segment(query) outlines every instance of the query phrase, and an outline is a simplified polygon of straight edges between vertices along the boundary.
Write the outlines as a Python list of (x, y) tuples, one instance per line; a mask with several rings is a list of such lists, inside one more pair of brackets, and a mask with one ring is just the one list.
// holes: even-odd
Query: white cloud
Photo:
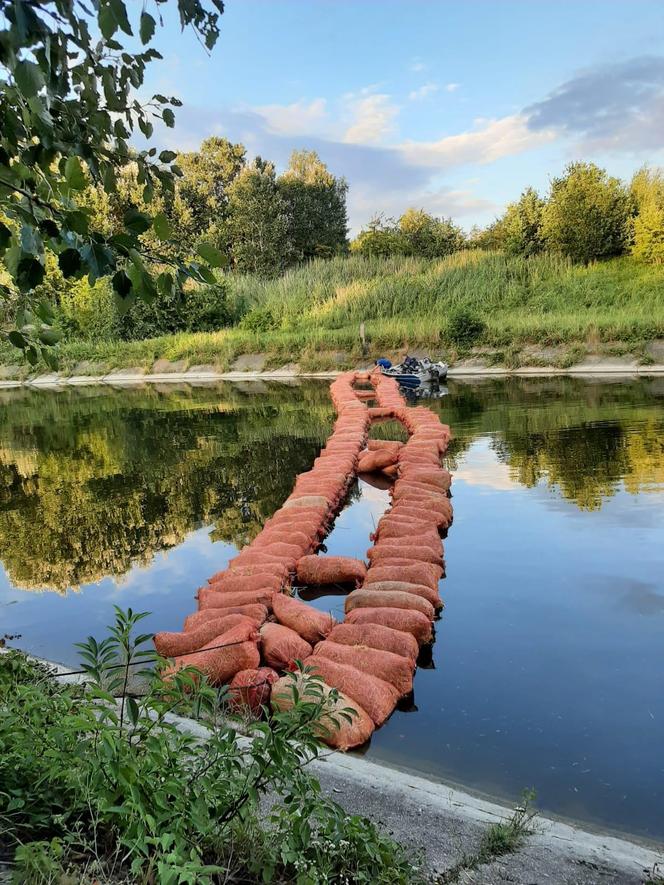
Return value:
[(451, 82), (447, 84), (446, 83), (445, 90), (450, 93), (454, 92), (459, 88), (460, 84), (458, 83)]
[(369, 87), (361, 92), (359, 96), (353, 94), (346, 96), (348, 106), (352, 116), (352, 122), (345, 132), (343, 138), (343, 142), (355, 144), (371, 144), (379, 142), (395, 130), (395, 121), (400, 109), (397, 105), (393, 104), (389, 95), (382, 93), (371, 93)]
[(419, 101), (424, 99), (438, 91), (439, 85), (433, 82), (428, 82), (416, 89), (411, 91), (408, 96), (409, 100), (414, 101)]
[(326, 100), (322, 98), (316, 98), (309, 102), (300, 100), (287, 105), (273, 104), (254, 107), (253, 110), (263, 117), (267, 125), (268, 130), (276, 134), (293, 135), (320, 130), (321, 124), (325, 123), (327, 116)]
[(517, 114), (493, 120), (478, 119), (473, 130), (443, 137), (437, 141), (427, 142), (406, 141), (399, 147), (407, 162), (417, 165), (444, 168), (474, 163), (484, 164), (538, 147), (556, 138), (556, 133), (551, 129), (535, 131), (528, 128), (528, 119), (524, 115)]
[(417, 73), (424, 71), (426, 69), (426, 65), (419, 57), (415, 57), (412, 61), (410, 65), (410, 70)]

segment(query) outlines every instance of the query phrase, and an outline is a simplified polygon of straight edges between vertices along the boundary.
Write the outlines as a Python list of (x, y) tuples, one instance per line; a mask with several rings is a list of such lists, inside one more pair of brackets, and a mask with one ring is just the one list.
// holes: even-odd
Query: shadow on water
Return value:
[[(447, 610), (436, 626), (436, 643), (423, 654), (413, 693), (373, 737), (367, 755), (513, 800), (525, 786), (535, 785), (542, 808), (661, 839), (664, 796), (664, 379), (604, 380), (518, 378), (449, 383), (449, 396), (427, 402), (455, 432), (447, 463), (454, 474), (455, 521), (445, 542), (447, 577), (440, 586)], [(197, 588), (255, 534), (286, 497), (298, 472), (309, 468), (334, 419), (326, 383), (294, 385), (252, 385), (0, 392), (0, 634), (19, 636), (15, 644), (53, 659), (75, 663), (74, 643), (89, 633), (101, 634), (115, 604), (153, 611), (148, 628), (179, 629)], [(363, 557), (372, 531), (389, 501), (387, 490), (364, 476), (356, 484), (326, 543), (328, 553)], [(342, 617), (345, 592), (307, 594), (310, 603)], [(376, 436), (399, 438), (400, 426), (388, 421), (376, 427)]]

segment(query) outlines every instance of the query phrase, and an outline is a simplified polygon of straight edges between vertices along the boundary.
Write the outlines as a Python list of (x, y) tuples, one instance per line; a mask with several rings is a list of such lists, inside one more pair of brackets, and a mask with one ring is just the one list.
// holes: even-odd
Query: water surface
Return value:
[[(372, 738), (367, 755), (510, 800), (534, 785), (540, 808), (606, 826), (664, 839), (664, 379), (627, 382), (555, 378), (450, 382), (449, 395), (430, 404), (456, 433), (447, 461), (454, 474), (455, 520), (446, 543), (447, 576), (440, 587), (447, 606), (437, 629), (430, 668), (418, 668), (412, 709), (398, 712)], [(194, 606), (193, 592), (251, 538), (287, 495), (298, 472), (310, 466), (334, 421), (326, 384), (269, 385), (248, 383), (191, 387), (0, 392), (0, 633), (15, 636), (11, 644), (68, 664), (76, 664), (75, 642), (112, 621), (114, 604), (153, 612), (148, 624), (155, 629), (177, 629)], [(388, 500), (386, 491), (359, 481), (326, 543), (329, 552), (361, 556)], [(313, 605), (341, 614), (342, 595), (313, 599)]]

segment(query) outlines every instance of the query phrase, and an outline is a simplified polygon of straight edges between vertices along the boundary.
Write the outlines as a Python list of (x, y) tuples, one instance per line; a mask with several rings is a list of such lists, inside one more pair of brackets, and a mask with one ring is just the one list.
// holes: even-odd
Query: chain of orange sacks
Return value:
[[(186, 618), (183, 632), (156, 634), (154, 643), (161, 655), (174, 658), (173, 670), (190, 664), (203, 671), (212, 684), (230, 684), (235, 704), (258, 710), (269, 701), (276, 710), (293, 705), (293, 687), (304, 678), (278, 675), (293, 668), (296, 660), (323, 681), (322, 691), (337, 690), (336, 708), (354, 710), (351, 722), (330, 712), (331, 720), (319, 723), (319, 734), (329, 745), (342, 749), (363, 744), (394, 710), (399, 698), (411, 692), (419, 647), (432, 640), (435, 613), (442, 607), (437, 585), (444, 572), (442, 534), (451, 523), (450, 475), (439, 463), (450, 441), (450, 431), (429, 408), (407, 408), (395, 381), (377, 373), (348, 372), (338, 377), (329, 388), (338, 416), (332, 433), (310, 470), (298, 476), (292, 493), (255, 539), (197, 592), (199, 610)], [(314, 555), (340, 508), (358, 470), (381, 470), (393, 481), (391, 507), (380, 520), (372, 537), (375, 545), (367, 551), (368, 569), (362, 560)], [(346, 598), (344, 623), (338, 624), (328, 615), (289, 595), (295, 574), (304, 583), (352, 582), (356, 587)], [(366, 439), (371, 422), (387, 418), (398, 419), (410, 433), (407, 443)], [(376, 399), (377, 407), (368, 407), (366, 402)], [(306, 696), (306, 682), (297, 687)], [(371, 387), (355, 389), (358, 382)]]

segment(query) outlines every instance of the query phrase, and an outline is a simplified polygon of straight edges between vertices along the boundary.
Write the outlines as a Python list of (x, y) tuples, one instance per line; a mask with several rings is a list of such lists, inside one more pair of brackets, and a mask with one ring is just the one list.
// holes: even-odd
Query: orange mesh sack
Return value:
[(199, 609), (214, 608), (226, 608), (232, 606), (251, 604), (259, 604), (271, 607), (273, 592), (269, 590), (260, 590), (241, 592), (219, 592), (209, 587), (201, 587), (198, 592)]
[(259, 716), (262, 711), (262, 707), (269, 705), (271, 690), (273, 684), (278, 681), (279, 677), (278, 673), (269, 667), (260, 667), (256, 669), (248, 669), (237, 672), (231, 682), (227, 698), (230, 707), (237, 712), (249, 711), (255, 716)]
[(367, 448), (370, 451), (390, 451), (397, 454), (404, 444), (400, 441), (396, 441), (376, 439), (368, 439)]
[(363, 587), (368, 590), (372, 584), (384, 581), (406, 581), (411, 583), (422, 584), (437, 590), (439, 580), (442, 575), (442, 569), (434, 564), (412, 561), (401, 564), (392, 565), (393, 560), (386, 560), (384, 565), (378, 565), (370, 569), (364, 582)]
[[(442, 564), (442, 545), (439, 539), (437, 545), (440, 549), (440, 552), (428, 546), (410, 545), (402, 541), (400, 543), (395, 539), (387, 539), (378, 546), (371, 548), (367, 551), (367, 557), (371, 560), (372, 564), (384, 559), (395, 558), (406, 558), (419, 561), (430, 562), (437, 564)], [(390, 543), (394, 540), (395, 543)]]
[(172, 657), (189, 653), (198, 650), (216, 637), (220, 636), (226, 631), (237, 626), (244, 625), (256, 629), (256, 622), (240, 614), (229, 614), (210, 619), (202, 623), (197, 629), (183, 632), (159, 632), (154, 637), (155, 647), (159, 654), (166, 657)]
[(415, 611), (393, 608), (364, 607), (355, 609), (347, 614), (344, 625), (349, 624), (365, 626), (377, 624), (410, 633), (419, 644), (425, 644), (431, 641), (433, 634), (431, 621), (419, 611)]
[(331, 630), (335, 622), (331, 615), (320, 611), (309, 605), (297, 599), (281, 594), (275, 594), (273, 601), (273, 612), (278, 621), (296, 632), (306, 641), (312, 645), (324, 638)]
[(418, 644), (414, 637), (411, 633), (376, 624), (354, 624), (345, 622), (335, 626), (328, 635), (328, 639), (338, 644), (349, 645), (363, 645), (376, 649), (392, 652), (406, 658), (411, 661), (415, 661), (418, 654)]
[(185, 618), (183, 629), (187, 632), (195, 630), (203, 624), (211, 620), (217, 619), (231, 615), (242, 615), (251, 620), (259, 627), (266, 619), (268, 614), (268, 610), (266, 606), (258, 604), (248, 604), (250, 605), (232, 606), (220, 610), (213, 608), (205, 609), (192, 613)]
[(376, 582), (364, 585), (364, 589), (381, 592), (402, 592), (416, 595), (426, 600), (437, 610), (444, 606), (437, 590), (425, 585), (398, 580), (396, 581), (388, 581)]
[(275, 592), (280, 590), (282, 585), (282, 581), (278, 576), (266, 574), (246, 575), (240, 575), (230, 572), (220, 572), (208, 579), (208, 583), (216, 592), (245, 592), (254, 590)]
[(393, 711), (400, 696), (394, 686), (377, 677), (361, 671), (350, 665), (342, 664), (320, 656), (312, 656), (303, 663), (311, 675), (320, 676), (326, 684), (341, 691), (362, 707), (377, 726), (381, 726)]
[(297, 660), (302, 661), (312, 654), (312, 647), (294, 631), (284, 625), (268, 622), (263, 625), (260, 630), (262, 645), (262, 655), (267, 665), (277, 670), (286, 670)]
[(397, 462), (397, 453), (389, 450), (380, 450), (378, 451), (369, 451), (361, 457), (358, 462), (358, 472), (370, 472), (380, 470)]
[(317, 645), (313, 657), (323, 657), (338, 663), (349, 665), (366, 673), (377, 677), (391, 684), (398, 691), (399, 695), (407, 694), (412, 688), (412, 682), (415, 665), (413, 661), (387, 651), (373, 649), (366, 646), (349, 646), (326, 640)]
[(212, 685), (221, 685), (230, 681), (239, 670), (257, 668), (260, 662), (260, 657), (257, 645), (259, 635), (254, 626), (239, 625), (212, 640), (195, 653), (175, 658), (174, 665), (165, 671), (164, 676), (167, 679), (177, 671), (185, 667), (194, 667), (201, 671)]
[(297, 576), (300, 583), (321, 585), (335, 583), (361, 583), (365, 578), (367, 571), (365, 564), (360, 560), (349, 557), (334, 556), (310, 555), (301, 558), (297, 564)]
[(349, 612), (356, 608), (367, 607), (388, 607), (419, 611), (432, 621), (435, 615), (434, 608), (430, 602), (414, 594), (396, 591), (377, 591), (361, 589), (352, 592), (345, 599), (345, 611)]
[[(371, 736), (374, 730), (373, 722), (366, 712), (356, 703), (342, 693), (338, 693), (338, 698), (316, 725), (316, 732), (321, 739), (330, 746), (341, 750), (345, 750), (364, 744)], [(318, 703), (322, 696), (329, 699), (332, 688), (317, 681), (318, 690), (313, 688), (311, 679), (305, 675), (291, 674), (280, 679), (272, 688), (271, 705), (274, 711), (283, 711), (291, 709), (294, 705), (293, 687), (297, 688), (299, 698), (306, 702)], [(338, 714), (343, 710), (350, 710), (351, 721), (349, 722)]]

